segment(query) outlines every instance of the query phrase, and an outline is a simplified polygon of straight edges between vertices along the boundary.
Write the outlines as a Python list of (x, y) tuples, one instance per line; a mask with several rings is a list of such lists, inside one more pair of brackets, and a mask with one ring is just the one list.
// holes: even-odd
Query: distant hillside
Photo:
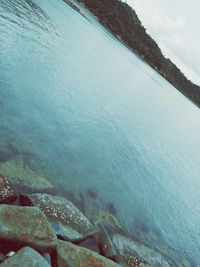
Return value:
[(127, 4), (118, 0), (78, 0), (79, 2), (84, 4), (100, 21), (103, 25), (107, 27), (110, 31), (123, 41), (130, 49), (137, 53), (155, 69), (182, 93), (200, 107), (200, 86), (194, 84), (186, 78), (179, 68), (169, 59), (164, 57), (160, 49), (155, 41), (147, 34), (145, 29), (142, 25), (135, 11)]

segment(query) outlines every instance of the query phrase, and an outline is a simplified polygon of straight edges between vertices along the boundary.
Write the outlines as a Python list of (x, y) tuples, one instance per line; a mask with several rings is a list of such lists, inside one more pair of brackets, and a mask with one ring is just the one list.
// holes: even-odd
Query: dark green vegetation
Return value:
[(110, 30), (113, 34), (119, 38), (132, 50), (137, 53), (156, 70), (174, 86), (187, 97), (200, 107), (200, 86), (194, 84), (186, 78), (179, 68), (169, 59), (165, 58), (157, 44), (147, 33), (145, 29), (142, 25), (135, 11), (127, 4), (118, 0), (78, 0), (79, 2), (84, 4), (100, 21), (104, 26)]

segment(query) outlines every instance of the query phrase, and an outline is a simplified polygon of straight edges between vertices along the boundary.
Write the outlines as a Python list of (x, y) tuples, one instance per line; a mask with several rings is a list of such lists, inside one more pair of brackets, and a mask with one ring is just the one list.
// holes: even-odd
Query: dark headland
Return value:
[(171, 60), (163, 55), (161, 50), (157, 44), (146, 31), (138, 17), (136, 13), (128, 4), (123, 2), (119, 0), (76, 0), (85, 6), (93, 15), (97, 17), (102, 24), (108, 29), (119, 39), (129, 47), (133, 52), (138, 54), (142, 58), (176, 88), (189, 99), (193, 102), (199, 107), (200, 105), (200, 86), (197, 85), (191, 82)]

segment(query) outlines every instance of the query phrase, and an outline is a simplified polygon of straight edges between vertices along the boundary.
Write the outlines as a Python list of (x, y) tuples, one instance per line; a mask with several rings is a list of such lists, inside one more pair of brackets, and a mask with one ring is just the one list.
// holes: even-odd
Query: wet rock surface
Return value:
[(102, 222), (101, 221), (97, 221), (99, 222), (96, 222), (96, 226), (98, 230), (98, 245), (101, 256), (102, 255), (108, 258), (113, 259), (117, 254), (117, 253), (114, 247), (113, 243), (111, 239)]
[(92, 237), (94, 238), (88, 239), (80, 243), (79, 246), (81, 246), (93, 251), (99, 254), (99, 250), (98, 241), (96, 236)]
[(14, 202), (17, 198), (17, 193), (16, 191), (12, 186), (7, 178), (1, 175), (0, 176), (0, 204), (4, 203), (7, 204)]
[(131, 266), (135, 267), (136, 266), (140, 266), (159, 267), (170, 267), (169, 263), (167, 261), (161, 254), (156, 251), (149, 248), (140, 243), (136, 242), (129, 238), (118, 234), (113, 235), (113, 242), (118, 255), (115, 260), (120, 263), (122, 265), (126, 267)]
[(77, 246), (65, 241), (58, 241), (57, 249), (58, 267), (119, 267), (119, 265), (112, 261), (104, 257), (100, 256), (100, 255), (85, 248)]
[(9, 247), (10, 250), (16, 250), (24, 246), (29, 246), (37, 250), (42, 252), (46, 252), (54, 250), (56, 246), (56, 236), (52, 228), (49, 224), (44, 214), (39, 208), (35, 207), (22, 207), (2, 204), (0, 207), (0, 242), (1, 246)]
[(43, 175), (38, 173), (38, 171), (34, 170), (21, 159), (13, 159), (0, 163), (0, 173), (4, 176), (9, 177), (9, 179), (18, 191), (33, 192), (52, 192), (54, 188), (51, 182), (48, 178), (43, 176)]
[[(44, 193), (28, 194), (21, 194), (19, 199), (16, 191), (10, 184), (8, 179), (0, 175), (0, 241), (0, 266), (15, 267), (22, 266), (38, 267), (42, 266), (47, 267), (113, 267), (117, 266), (132, 267), (173, 267), (178, 266), (187, 267), (192, 266), (184, 261), (174, 262), (169, 258), (160, 253), (155, 249), (151, 249), (147, 246), (135, 241), (136, 237), (129, 238), (127, 232), (123, 226), (118, 220), (117, 215), (117, 211), (112, 203), (99, 205), (100, 200), (95, 192), (91, 189), (86, 192), (88, 199), (81, 193), (77, 203), (84, 201), (81, 207), (83, 207), (82, 212), (71, 202), (62, 197)], [(140, 226), (142, 233), (148, 236), (151, 232), (147, 224), (141, 223)], [(82, 214), (86, 213), (90, 221)], [(95, 220), (95, 226), (90, 222)], [(23, 189), (23, 183), (21, 188)]]
[(0, 266), (3, 267), (43, 267), (50, 267), (50, 264), (37, 252), (31, 248), (29, 247), (24, 247), (11, 257), (3, 262)]
[(104, 225), (109, 231), (109, 232), (118, 233), (125, 233), (124, 229), (121, 223), (118, 219), (117, 217), (105, 210), (101, 209), (99, 209), (99, 210), (93, 213), (91, 213), (87, 212), (88, 216), (89, 214), (89, 219), (94, 219), (102, 221)]
[(30, 195), (21, 195), (20, 198), (22, 205), (32, 205), (36, 206), (42, 210), (52, 225), (57, 235), (61, 238), (65, 240), (73, 242), (78, 243), (92, 236), (96, 233), (96, 229), (84, 215), (69, 201), (61, 197), (51, 195), (47, 194), (32, 194)]

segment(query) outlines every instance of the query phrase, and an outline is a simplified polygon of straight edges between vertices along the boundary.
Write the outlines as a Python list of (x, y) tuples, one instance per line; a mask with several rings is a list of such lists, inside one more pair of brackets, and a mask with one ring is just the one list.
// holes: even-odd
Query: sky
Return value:
[(125, 1), (134, 8), (143, 25), (147, 31), (158, 44), (164, 55), (172, 60), (191, 81), (199, 85), (200, 85), (200, 19), (200, 1), (198, 0), (130, 0)]

